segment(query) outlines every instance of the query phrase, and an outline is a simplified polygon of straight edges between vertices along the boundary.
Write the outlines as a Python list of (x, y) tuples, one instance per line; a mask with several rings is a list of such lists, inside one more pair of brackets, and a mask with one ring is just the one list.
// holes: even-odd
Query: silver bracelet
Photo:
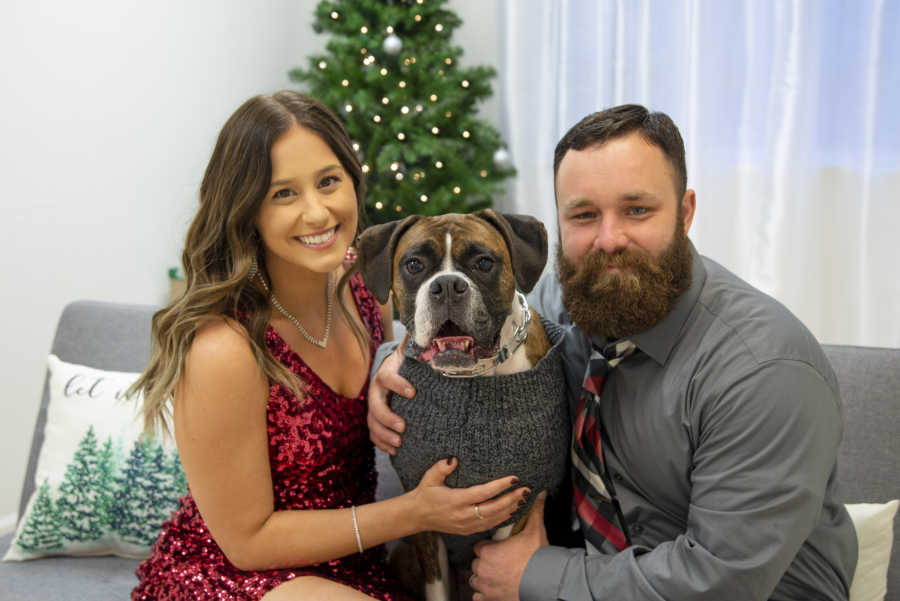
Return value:
[(361, 541), (356, 510), (356, 506), (351, 506), (351, 511), (353, 523), (354, 532), (356, 540), (358, 551), (360, 554), (363, 553), (363, 547)]

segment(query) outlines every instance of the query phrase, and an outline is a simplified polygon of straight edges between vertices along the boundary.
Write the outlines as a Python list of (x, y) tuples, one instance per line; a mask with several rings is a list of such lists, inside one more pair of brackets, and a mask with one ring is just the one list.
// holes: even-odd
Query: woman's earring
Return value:
[(247, 279), (252, 280), (257, 273), (258, 269), (257, 260), (255, 256), (252, 259), (251, 265), (248, 274)]

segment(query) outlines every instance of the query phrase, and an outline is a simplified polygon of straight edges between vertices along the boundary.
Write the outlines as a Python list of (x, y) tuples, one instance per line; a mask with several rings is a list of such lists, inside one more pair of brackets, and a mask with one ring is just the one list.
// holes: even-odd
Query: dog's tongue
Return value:
[(449, 336), (445, 337), (440, 337), (433, 339), (431, 345), (419, 356), (419, 360), (423, 362), (430, 362), (437, 354), (449, 351), (454, 351), (465, 354), (471, 354), (473, 350), (473, 338), (468, 336)]

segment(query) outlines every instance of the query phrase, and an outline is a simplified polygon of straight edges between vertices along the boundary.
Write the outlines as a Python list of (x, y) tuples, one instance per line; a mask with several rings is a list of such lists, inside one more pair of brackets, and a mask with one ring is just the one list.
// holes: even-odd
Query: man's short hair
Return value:
[(661, 112), (651, 112), (642, 105), (627, 104), (614, 107), (588, 115), (571, 128), (558, 142), (554, 155), (554, 183), (562, 160), (568, 150), (583, 150), (589, 147), (600, 145), (612, 139), (636, 132), (648, 142), (660, 148), (669, 161), (674, 170), (676, 191), (680, 200), (687, 188), (687, 175), (684, 144), (678, 128), (669, 116)]

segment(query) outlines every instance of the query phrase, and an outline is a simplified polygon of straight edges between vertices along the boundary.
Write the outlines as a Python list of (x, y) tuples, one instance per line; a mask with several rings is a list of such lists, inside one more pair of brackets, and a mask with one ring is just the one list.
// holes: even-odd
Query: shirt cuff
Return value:
[(519, 586), (519, 601), (549, 601), (558, 599), (561, 581), (569, 561), (576, 551), (562, 547), (550, 546), (543, 546), (538, 549), (529, 560), (523, 573)]
[(370, 370), (370, 379), (374, 377), (378, 370), (389, 355), (396, 349), (399, 344), (398, 340), (393, 340), (382, 343), (376, 350)]

